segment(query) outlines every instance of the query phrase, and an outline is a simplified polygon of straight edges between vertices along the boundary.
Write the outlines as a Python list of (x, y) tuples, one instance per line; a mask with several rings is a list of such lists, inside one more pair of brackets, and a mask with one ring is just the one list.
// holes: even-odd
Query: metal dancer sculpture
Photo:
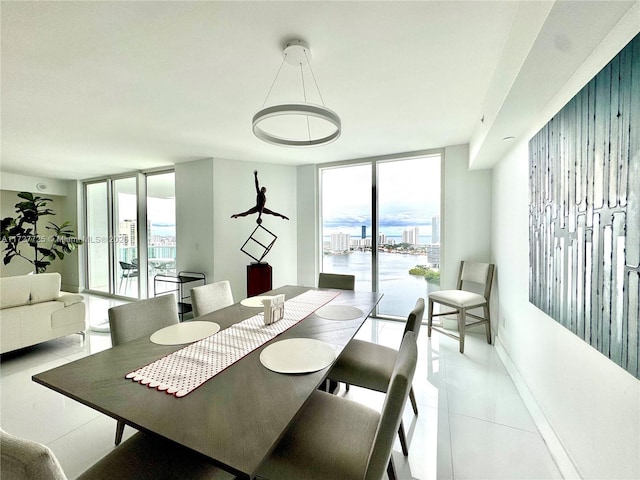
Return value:
[(258, 171), (254, 169), (255, 186), (257, 195), (256, 200), (256, 206), (253, 207), (246, 211), (241, 213), (233, 214), (230, 218), (235, 218), (247, 216), (254, 213), (258, 213), (258, 217), (255, 222), (259, 225), (263, 224), (261, 217), (263, 213), (280, 217), (286, 220), (289, 220), (289, 218), (279, 213), (273, 211), (265, 207), (266, 201), (266, 187), (261, 187), (260, 189), (258, 178)]
[(231, 215), (232, 218), (244, 217), (255, 213), (259, 214), (256, 220), (257, 226), (242, 246), (240, 250), (247, 255), (260, 264), (268, 266), (269, 265), (261, 262), (273, 246), (278, 237), (262, 225), (262, 214), (268, 214), (280, 217), (286, 220), (290, 219), (286, 216), (273, 211), (265, 207), (266, 201), (266, 188), (259, 185), (258, 176), (258, 171), (254, 170), (255, 185), (257, 197), (255, 206), (244, 212)]

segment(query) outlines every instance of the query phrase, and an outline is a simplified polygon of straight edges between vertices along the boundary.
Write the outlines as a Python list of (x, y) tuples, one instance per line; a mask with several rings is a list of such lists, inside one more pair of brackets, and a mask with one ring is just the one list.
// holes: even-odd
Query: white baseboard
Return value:
[(533, 420), (550, 452), (551, 455), (564, 479), (581, 479), (582, 477), (574, 463), (537, 402), (520, 375), (497, 335), (494, 344), (497, 352), (504, 365)]

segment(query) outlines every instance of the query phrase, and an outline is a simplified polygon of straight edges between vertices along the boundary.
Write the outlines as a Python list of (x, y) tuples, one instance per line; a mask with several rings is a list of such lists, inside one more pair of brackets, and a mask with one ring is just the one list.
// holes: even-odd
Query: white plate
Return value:
[(266, 368), (275, 372), (292, 374), (299, 373), (308, 373), (317, 371), (327, 367), (335, 360), (336, 354), (333, 348), (328, 344), (319, 340), (303, 338), (296, 338), (279, 341), (268, 346), (260, 353), (260, 361)]
[(327, 305), (320, 308), (314, 312), (318, 316), (328, 319), (335, 320), (348, 320), (360, 318), (363, 314), (362, 310), (352, 306), (342, 305)]
[(245, 299), (240, 302), (242, 306), (253, 307), (258, 307), (262, 308), (264, 306), (263, 304), (263, 300), (274, 298), (271, 296), (253, 296), (255, 297), (250, 297)]
[(205, 321), (191, 321), (176, 324), (161, 329), (155, 332), (151, 335), (150, 340), (154, 343), (162, 345), (174, 345), (190, 343), (200, 340), (216, 333), (221, 329), (217, 323)]

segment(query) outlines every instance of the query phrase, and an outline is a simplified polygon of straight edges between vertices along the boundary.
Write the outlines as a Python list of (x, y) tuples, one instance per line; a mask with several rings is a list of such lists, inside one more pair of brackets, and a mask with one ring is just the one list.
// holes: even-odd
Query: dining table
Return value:
[[(168, 345), (155, 343), (147, 336), (108, 349), (33, 376), (34, 381), (139, 430), (159, 435), (202, 454), (214, 464), (243, 479), (251, 479), (314, 391), (323, 385), (334, 359), (325, 367), (315, 371), (296, 373), (282, 373), (266, 368), (261, 360), (261, 353), (276, 343), (291, 339), (313, 339), (328, 345), (334, 350), (336, 359), (353, 338), (381, 299), (382, 293), (341, 290), (335, 290), (335, 297), (294, 325), (243, 356), (184, 396), (177, 396), (128, 378), (127, 374), (159, 361), (186, 347), (182, 344)], [(262, 310), (245, 301), (198, 317), (194, 321), (216, 322), (220, 327), (219, 335), (227, 329), (259, 314)], [(262, 294), (268, 296), (283, 294), (287, 302), (311, 290), (326, 290), (302, 286), (285, 286)], [(329, 313), (332, 308), (337, 312), (357, 312), (351, 315), (322, 314), (321, 309)]]

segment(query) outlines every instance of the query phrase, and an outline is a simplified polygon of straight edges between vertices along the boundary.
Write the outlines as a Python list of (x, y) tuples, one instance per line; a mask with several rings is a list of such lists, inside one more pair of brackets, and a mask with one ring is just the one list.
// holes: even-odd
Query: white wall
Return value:
[(445, 147), (444, 173), (442, 237), (441, 264), (441, 289), (455, 288), (459, 269), (460, 261), (465, 260), (483, 262), (489, 262), (491, 251), (491, 170), (468, 170), (469, 145)]
[(214, 166), (214, 272), (213, 281), (227, 279), (231, 281), (234, 297), (238, 301), (247, 297), (246, 282), (246, 266), (255, 261), (239, 250), (256, 227), (256, 214), (234, 219), (230, 218), (232, 214), (245, 211), (256, 205), (256, 194), (253, 171), (258, 169), (260, 186), (266, 187), (266, 207), (287, 216), (290, 220), (263, 214), (263, 226), (277, 236), (276, 242), (263, 261), (269, 263), (273, 269), (273, 288), (289, 284), (296, 284), (297, 250), (296, 167), (281, 165), (216, 159)]
[(176, 165), (177, 266), (179, 270), (205, 272), (208, 283), (226, 279), (231, 282), (234, 299), (240, 300), (246, 297), (246, 268), (253, 260), (239, 250), (255, 228), (257, 215), (231, 219), (231, 215), (247, 210), (255, 205), (256, 199), (253, 171), (258, 169), (260, 185), (267, 188), (267, 208), (290, 217), (289, 221), (270, 215), (263, 215), (263, 226), (278, 237), (275, 244), (264, 260), (273, 267), (273, 288), (289, 284), (297, 284), (297, 249), (296, 167), (221, 159), (205, 159)]
[(176, 164), (175, 169), (176, 218), (176, 266), (178, 271), (192, 271), (205, 273), (209, 282), (213, 281), (214, 270), (213, 249), (214, 236), (213, 223), (214, 214), (213, 191), (213, 159), (209, 158), (191, 162)]
[(297, 233), (298, 241), (297, 247), (298, 263), (297, 281), (299, 285), (316, 286), (319, 269), (319, 256), (320, 240), (318, 212), (317, 177), (317, 169), (315, 165), (297, 167), (297, 207), (298, 217), (297, 221), (298, 229)]
[(528, 302), (528, 139), (611, 58), (639, 31), (640, 17), (636, 17), (627, 36), (614, 31), (592, 56), (593, 62), (583, 67), (557, 96), (557, 100), (542, 113), (528, 135), (519, 142), (493, 169), (492, 238), (492, 256), (497, 265), (500, 320), (498, 335), (501, 343), (583, 478), (590, 479), (640, 479), (640, 381), (539, 310)]

